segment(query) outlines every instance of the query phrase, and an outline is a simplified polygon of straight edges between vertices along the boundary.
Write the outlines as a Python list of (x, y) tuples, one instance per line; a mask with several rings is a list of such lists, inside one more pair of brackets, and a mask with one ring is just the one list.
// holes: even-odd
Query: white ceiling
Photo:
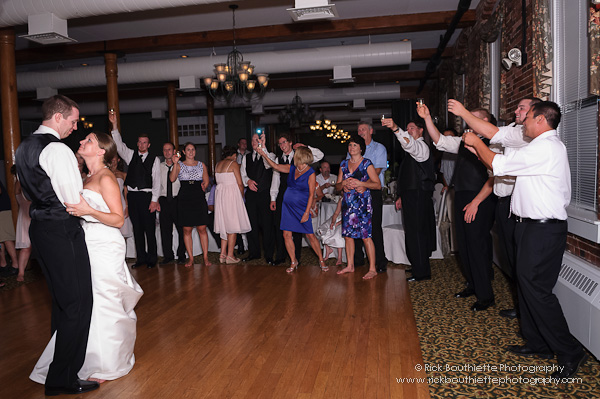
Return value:
[[(293, 0), (245, 0), (233, 2), (224, 1), (219, 3), (193, 6), (164, 8), (147, 11), (114, 14), (72, 19), (68, 19), (68, 35), (80, 43), (107, 41), (128, 38), (232, 29), (232, 15), (228, 5), (235, 3), (239, 5), (236, 15), (236, 28), (242, 28), (289, 24), (303, 24), (294, 22), (286, 9), (294, 6)], [(436, 48), (444, 31), (425, 31), (368, 36), (354, 36), (316, 40), (300, 40), (282, 43), (271, 43), (237, 46), (242, 52), (247, 53), (358, 44), (395, 42), (405, 39), (411, 40), (412, 50)], [(428, 13), (442, 11), (456, 11), (460, 0), (331, 0), (336, 6), (340, 20), (405, 14)], [(140, 62), (161, 59), (172, 59), (184, 54), (191, 56), (207, 56), (214, 52), (212, 48), (199, 48), (193, 50), (130, 54), (125, 54), (118, 62)], [(103, 65), (102, 55), (98, 57), (55, 62), (17, 65), (17, 72), (38, 71), (77, 68), (84, 62), (93, 65)], [(18, 37), (15, 45), (17, 50), (34, 49), (40, 46)], [(414, 61), (407, 70), (423, 71), (427, 61)], [(217, 56), (225, 56), (232, 48), (228, 46), (214, 49)], [(16, 26), (17, 35), (27, 34), (27, 25)], [(76, 4), (92, 2), (113, 2), (119, 0), (79, 0)], [(44, 1), (45, 11), (52, 11), (53, 1)], [(461, 30), (457, 29), (447, 46), (452, 46)], [(167, 2), (177, 3), (177, 0), (157, 0), (163, 8)], [(472, 0), (470, 8), (475, 10), (480, 0)], [(4, 0), (4, 3), (13, 2), (20, 2), (25, 0)], [(416, 82), (402, 83), (414, 86)], [(0, 3), (0, 18), (2, 15), (2, 7)]]

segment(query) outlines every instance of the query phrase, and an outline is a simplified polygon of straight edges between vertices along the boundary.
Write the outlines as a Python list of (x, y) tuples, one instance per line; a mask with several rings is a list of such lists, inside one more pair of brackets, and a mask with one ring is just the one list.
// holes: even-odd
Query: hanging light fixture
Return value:
[(86, 121), (86, 118), (83, 116), (80, 117), (80, 122), (82, 122), (82, 125), (84, 129), (92, 129), (93, 127), (93, 123), (91, 122)]
[(236, 48), (235, 25), (235, 10), (239, 7), (233, 4), (228, 7), (232, 10), (233, 22), (233, 50), (228, 54), (226, 63), (222, 63), (214, 64), (214, 76), (208, 76), (203, 78), (203, 82), (207, 91), (216, 99), (224, 99), (228, 101), (235, 96), (251, 96), (253, 92), (263, 97), (269, 80), (268, 74), (264, 73), (254, 74), (254, 67), (250, 61), (244, 61), (242, 53)]
[(295, 96), (290, 104), (286, 105), (286, 108), (279, 113), (279, 122), (289, 124), (289, 128), (299, 128), (302, 123), (306, 123), (314, 117), (314, 112), (311, 112), (308, 104), (303, 104), (302, 100), (297, 91)]
[(337, 125), (332, 123), (330, 119), (328, 119), (322, 114), (320, 118), (315, 121), (316, 124), (310, 125), (310, 129), (319, 135), (325, 133), (327, 137), (332, 139), (339, 140), (344, 143), (350, 138), (350, 134), (342, 129), (338, 129)]

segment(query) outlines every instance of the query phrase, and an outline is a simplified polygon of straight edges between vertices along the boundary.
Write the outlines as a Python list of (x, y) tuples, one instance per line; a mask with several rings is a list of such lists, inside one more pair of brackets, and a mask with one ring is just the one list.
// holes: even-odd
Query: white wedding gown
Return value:
[[(90, 260), (93, 294), (93, 309), (85, 361), (78, 375), (80, 379), (98, 378), (97, 379), (113, 380), (129, 373), (135, 362), (133, 350), (136, 338), (136, 327), (137, 317), (133, 309), (144, 292), (131, 275), (125, 261), (125, 241), (119, 229), (105, 225), (87, 215), (82, 223)], [(49, 366), (53, 359), (56, 334), (55, 332), (30, 375), (30, 379), (41, 384), (45, 383)], [(82, 195), (92, 208), (109, 213), (109, 209), (100, 193), (84, 188)]]

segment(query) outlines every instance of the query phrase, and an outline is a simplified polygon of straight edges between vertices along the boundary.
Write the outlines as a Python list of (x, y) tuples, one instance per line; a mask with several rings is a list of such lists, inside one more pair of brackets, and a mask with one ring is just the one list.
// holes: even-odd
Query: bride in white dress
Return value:
[[(75, 205), (67, 204), (67, 211), (73, 215), (81, 217), (90, 259), (93, 295), (93, 309), (85, 361), (78, 375), (80, 379), (100, 381), (113, 380), (129, 373), (136, 361), (133, 353), (136, 336), (136, 327), (137, 317), (133, 309), (144, 292), (131, 275), (125, 261), (125, 241), (119, 229), (123, 224), (123, 210), (118, 183), (114, 175), (107, 166), (116, 154), (116, 147), (111, 137), (103, 133), (92, 133), (80, 142), (78, 153), (83, 157), (90, 172), (85, 180), (81, 203)], [(55, 336), (54, 334), (29, 377), (37, 383), (45, 383), (48, 368), (53, 359)]]

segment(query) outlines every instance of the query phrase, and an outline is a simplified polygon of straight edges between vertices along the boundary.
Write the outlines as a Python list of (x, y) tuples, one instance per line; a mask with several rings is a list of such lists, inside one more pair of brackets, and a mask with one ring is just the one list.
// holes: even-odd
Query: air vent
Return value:
[(306, 21), (324, 19), (332, 19), (338, 17), (338, 16), (335, 4), (329, 4), (329, 0), (295, 0), (295, 8), (287, 9), (294, 21)]
[(19, 37), (45, 45), (50, 44), (67, 43), (76, 42), (76, 40), (68, 37), (67, 30), (67, 21), (59, 18), (50, 12), (46, 14), (30, 15), (28, 17), (28, 34)]
[(588, 296), (592, 296), (592, 295), (598, 286), (598, 282), (586, 276), (563, 262), (559, 276), (563, 278), (567, 282), (571, 284), (583, 293)]

